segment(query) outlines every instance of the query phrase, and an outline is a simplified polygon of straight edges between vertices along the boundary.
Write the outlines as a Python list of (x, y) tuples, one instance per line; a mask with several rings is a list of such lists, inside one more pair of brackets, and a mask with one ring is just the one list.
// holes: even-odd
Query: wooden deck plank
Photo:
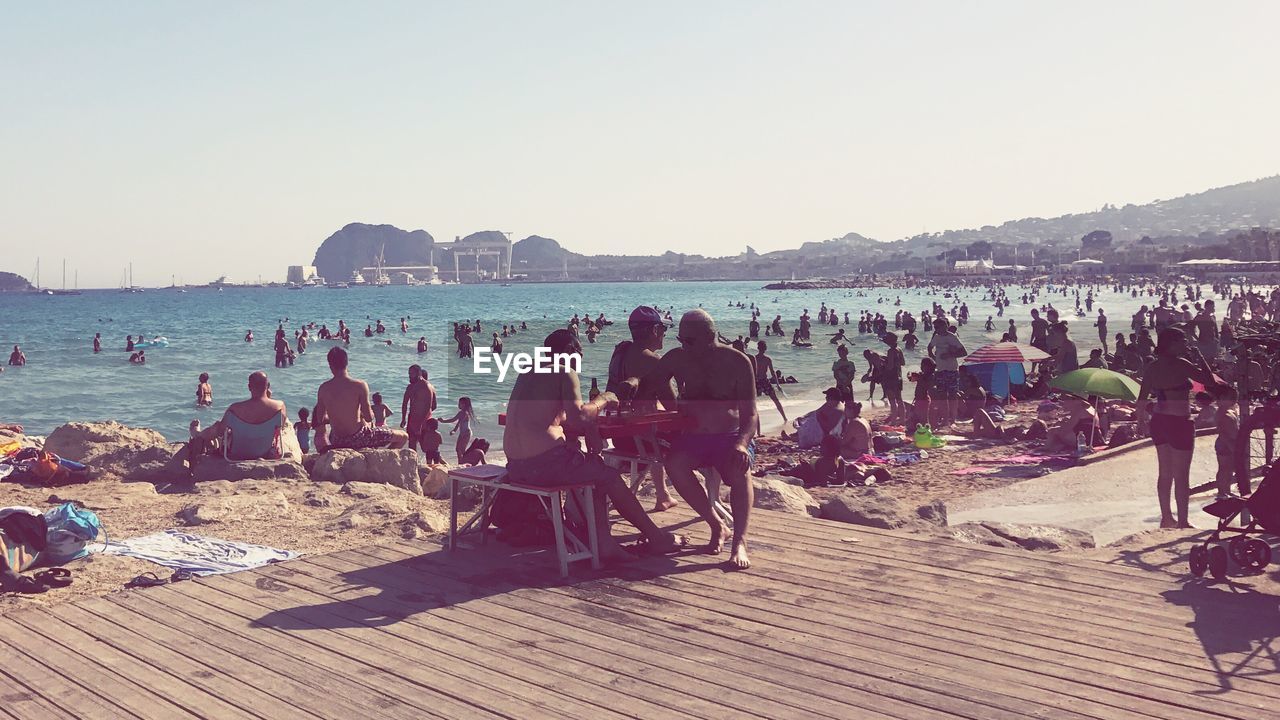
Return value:
[[(93, 602), (78, 603), (77, 607), (98, 617), (103, 622), (134, 634), (121, 640), (128, 644), (131, 652), (144, 653), (171, 673), (184, 669), (193, 677), (219, 679), (217, 685), (205, 685), (215, 692), (224, 692), (229, 696), (235, 696), (237, 704), (256, 712), (260, 709), (271, 717), (287, 717), (310, 718), (329, 712), (338, 712), (351, 716), (359, 715), (364, 709), (330, 693), (319, 695), (312, 689), (288, 676), (249, 661), (235, 653), (228, 652), (213, 644), (196, 639), (191, 632), (175, 630), (149, 617), (144, 613), (132, 612), (103, 598)], [(169, 661), (174, 653), (183, 660), (176, 664)]]
[[(41, 663), (49, 672), (45, 682), (32, 687), (48, 698), (55, 698), (75, 687), (79, 687), (89, 694), (97, 694), (119, 707), (131, 718), (196, 718), (196, 714), (177, 704), (145, 682), (139, 683), (130, 674), (116, 670), (120, 665), (137, 666), (131, 659), (88, 654), (81, 651), (86, 642), (82, 635), (40, 617), (40, 609), (34, 608), (0, 616), (0, 637), (15, 638), (31, 635), (31, 641), (20, 648), (21, 652)], [(19, 619), (36, 619), (36, 626), (21, 624)], [(111, 682), (101, 682), (105, 672), (113, 678)], [(95, 643), (89, 638), (90, 648)]]
[[(1002, 709), (1009, 716), (1036, 715), (1066, 718), (1097, 717), (1058, 706), (1070, 702), (1042, 692), (1033, 700), (981, 687), (971, 686), (973, 673), (937, 664), (933, 658), (905, 657), (898, 653), (865, 648), (849, 637), (836, 639), (743, 618), (718, 598), (714, 600), (655, 595), (660, 589), (650, 585), (623, 587), (613, 585), (608, 578), (544, 588), (564, 593), (576, 599), (605, 606), (621, 616), (640, 615), (662, 623), (703, 630), (717, 637), (721, 644), (743, 642), (753, 645), (755, 650), (776, 650), (793, 664), (809, 658), (820, 663), (815, 672), (831, 674), (833, 668), (854, 668), (858, 674), (901, 684), (893, 690), (901, 698), (913, 686), (920, 692), (920, 703), (959, 714), (959, 710), (948, 707), (952, 698), (965, 698), (985, 704), (988, 716), (997, 716)], [(476, 580), (487, 585), (505, 576), (523, 584), (536, 585), (543, 572), (521, 571), (502, 564), (492, 565), (487, 557), (469, 558)], [(449, 567), (444, 554), (437, 552), (422, 556), (424, 562)]]
[[(547, 619), (527, 613), (495, 612), (495, 607), (479, 598), (460, 602), (448, 597), (440, 606), (410, 618), (409, 622), (434, 630), (454, 632), (430, 621), (432, 616), (449, 619), (462, 628), (482, 629), (516, 651), (526, 648), (546, 649), (558, 656), (548, 661), (557, 664), (568, 662), (572, 668), (586, 662), (583, 677), (588, 677), (597, 668), (606, 670), (614, 676), (604, 678), (607, 683), (653, 702), (687, 712), (724, 714), (726, 708), (754, 717), (767, 718), (786, 712), (797, 718), (824, 718), (830, 715), (801, 707), (784, 705), (773, 700), (765, 693), (758, 695), (743, 692), (732, 685), (707, 682), (694, 675), (670, 671), (654, 659), (668, 660), (665, 656), (654, 656), (638, 661), (611, 649), (603, 650), (594, 646), (578, 627), (573, 633), (556, 634)], [(347, 572), (366, 566), (372, 558), (365, 556), (347, 560), (330, 555), (311, 559), (313, 563), (337, 572)], [(414, 587), (414, 580), (387, 579), (398, 589), (409, 591)], [(412, 579), (416, 573), (406, 565), (403, 574)], [(282, 578), (285, 582), (300, 580), (297, 576)], [(641, 681), (620, 683), (613, 678)], [(442, 588), (437, 582), (432, 589), (438, 593)], [(701, 698), (715, 697), (714, 705)]]
[[(402, 698), (374, 690), (358, 682), (359, 674), (352, 671), (350, 662), (333, 663), (325, 662), (328, 655), (317, 647), (294, 642), (282, 633), (245, 632), (249, 627), (249, 621), (193, 598), (183, 603), (163, 602), (164, 594), (150, 590), (107, 597), (110, 601), (130, 611), (139, 612), (177, 631), (185, 633), (207, 645), (238, 653), (246, 661), (253, 663), (267, 672), (275, 672), (302, 683), (299, 691), (322, 697), (340, 699), (335, 708), (374, 709), (378, 716), (396, 720), (419, 720), (423, 717), (440, 717), (428, 713), (425, 707), (411, 705)], [(294, 648), (301, 646), (306, 649), (289, 654), (286, 645)]]
[[(574, 720), (883, 717), (898, 720), (1146, 720), (1268, 717), (1280, 703), (1280, 664), (1270, 646), (1276, 598), (1183, 585), (1173, 577), (1084, 559), (995, 549), (761, 511), (752, 516), (753, 571), (729, 574), (705, 554), (645, 559), (618, 569), (592, 572), (580, 565), (562, 581), (544, 553), (515, 552), (498, 544), (446, 554), (433, 542), (396, 542), (308, 558), (233, 574), (0, 616), (0, 652), (18, 660), (0, 669), (0, 719), (228, 717), (551, 718)], [(706, 529), (685, 508), (655, 518), (705, 537)]]
[[(325, 600), (327, 591), (341, 586), (344, 609), (353, 615), (367, 618), (392, 617), (398, 619), (394, 626), (380, 629), (401, 638), (412, 647), (429, 644), (458, 661), (470, 657), (490, 675), (500, 673), (506, 682), (528, 681), (528, 689), (552, 690), (541, 701), (562, 704), (566, 713), (576, 706), (583, 712), (602, 718), (623, 716), (607, 702), (604, 688), (615, 687), (636, 699), (637, 711), (660, 713), (670, 717), (698, 718), (710, 708), (692, 699), (697, 708), (682, 710), (651, 704), (634, 692), (637, 680), (624, 674), (599, 672), (587, 664), (515, 642), (492, 642), (492, 627), (470, 627), (456, 623), (437, 623), (430, 627), (424, 627), (412, 619), (430, 614), (439, 603), (421, 588), (407, 588), (398, 593), (390, 581), (404, 569), (394, 564), (355, 567), (350, 576), (315, 565), (308, 559), (289, 568), (279, 567), (265, 569), (274, 581), (291, 588), (287, 593), (294, 599)], [(584, 676), (592, 676), (597, 683), (584, 681)]]
[[(433, 670), (421, 679), (435, 687), (449, 685), (451, 694), (481, 705), (488, 703), (518, 717), (550, 712), (562, 717), (588, 720), (621, 716), (615, 711), (542, 691), (542, 679), (526, 679), (529, 670), (500, 656), (480, 653), (462, 643), (434, 635), (422, 643), (408, 637), (399, 627), (402, 616), (374, 616), (345, 602), (345, 596), (354, 589), (349, 581), (335, 581), (328, 596), (301, 590), (265, 576), (257, 579), (237, 573), (220, 577), (209, 583), (222, 591), (256, 603), (270, 611), (259, 623), (319, 629), (356, 642), (342, 645), (345, 651), (363, 643), (391, 661), (408, 665), (427, 663)], [(411, 666), (397, 670), (406, 673), (415, 671)], [(264, 586), (273, 588), (267, 591), (256, 589)]]
[[(1027, 698), (1061, 705), (1107, 718), (1133, 711), (1134, 697), (1181, 704), (1182, 712), (1188, 714), (1198, 711), (1213, 714), (1221, 711), (1225, 716), (1248, 711), (1239, 705), (1170, 692), (1120, 677), (1106, 677), (1105, 685), (1096, 680), (1076, 681), (1080, 673), (1059, 667), (1033, 656), (1010, 658), (1002, 653), (992, 653), (961, 643), (953, 643), (934, 635), (918, 640), (914, 634), (903, 637), (895, 636), (891, 618), (884, 618), (891, 623), (887, 626), (872, 622), (847, 624), (845, 637), (853, 637), (868, 650), (892, 657), (901, 645), (915, 645), (923, 652), (934, 651), (933, 659), (960, 670), (964, 666), (974, 675), (1005, 682), (1023, 692), (1036, 688), (1042, 691), (1041, 696)], [(749, 622), (769, 623), (800, 633), (814, 630), (814, 621), (830, 620), (829, 616), (820, 615), (816, 618), (798, 617), (787, 611), (788, 605), (782, 602), (772, 612), (751, 606), (749, 596), (741, 593), (711, 593), (677, 587), (693, 575), (672, 573), (672, 592), (666, 592), (667, 577), (651, 578), (642, 591), (668, 603), (683, 603), (723, 614), (729, 606), (734, 618)], [(815, 633), (808, 638), (815, 646), (826, 647), (824, 639)], [(635, 597), (618, 594), (616, 602), (634, 604)], [(831, 651), (848, 653), (850, 649), (831, 646)], [(1097, 677), (1086, 668), (1085, 678)], [(900, 662), (909, 662), (911, 658), (902, 655)], [(717, 601), (706, 600), (713, 595), (720, 597)], [(714, 572), (706, 577), (717, 577)]]
[[(598, 647), (617, 653), (625, 651), (626, 643), (640, 646), (644, 659), (686, 659), (686, 664), (678, 666), (679, 670), (737, 686), (750, 685), (753, 692), (771, 698), (786, 699), (795, 708), (829, 713), (832, 707), (860, 707), (884, 717), (916, 718), (925, 717), (955, 717), (955, 712), (939, 713), (927, 707), (909, 704), (889, 695), (852, 691), (833, 681), (834, 672), (824, 669), (818, 682), (808, 673), (794, 673), (795, 665), (770, 665), (745, 643), (737, 653), (727, 651), (723, 645), (699, 644), (687, 627), (649, 623), (639, 616), (621, 616), (602, 607), (596, 612), (583, 613), (569, 610), (565, 601), (536, 602), (535, 598), (548, 594), (539, 589), (522, 588), (530, 592), (475, 593), (465, 583), (444, 575), (432, 575), (428, 568), (413, 564), (402, 582), (410, 584), (424, 579), (437, 589), (446, 589), (450, 600), (472, 610), (478, 606), (486, 607), (486, 612), (509, 623), (546, 626), (545, 620), (557, 621), (550, 628), (559, 635), (576, 643), (588, 642), (598, 636)], [(988, 707), (974, 717), (987, 718), (992, 716)], [(899, 688), (884, 685), (883, 692), (900, 692)], [(681, 635), (676, 642), (666, 635), (672, 633)]]
[[(462, 702), (431, 685), (421, 684), (421, 673), (408, 672), (420, 682), (399, 675), (405, 668), (399, 664), (390, 665), (386, 656), (344, 642), (334, 643), (323, 633), (307, 633), (264, 627), (257, 622), (265, 609), (201, 582), (190, 582), (170, 586), (162, 589), (185, 600), (184, 613), (202, 618), (238, 638), (259, 638), (293, 659), (315, 668), (316, 677), (327, 684), (347, 688), (363, 687), (401, 703), (423, 717), (445, 718), (464, 717), (489, 718), (511, 718), (490, 708), (483, 708)], [(386, 702), (374, 701), (370, 707), (382, 709)], [(236, 642), (229, 637), (227, 643)]]

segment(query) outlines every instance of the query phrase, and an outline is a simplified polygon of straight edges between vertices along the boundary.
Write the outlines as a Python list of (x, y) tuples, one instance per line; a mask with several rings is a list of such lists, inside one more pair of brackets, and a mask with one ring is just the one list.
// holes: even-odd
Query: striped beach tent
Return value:
[(965, 365), (995, 363), (1027, 363), (1045, 360), (1049, 358), (1048, 354), (1032, 346), (1014, 342), (999, 342), (982, 347), (967, 356), (964, 361)]

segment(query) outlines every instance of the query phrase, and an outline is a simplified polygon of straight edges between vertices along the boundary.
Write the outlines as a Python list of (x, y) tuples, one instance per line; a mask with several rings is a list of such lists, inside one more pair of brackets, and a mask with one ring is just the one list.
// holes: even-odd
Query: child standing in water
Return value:
[(440, 454), (440, 448), (443, 442), (443, 438), (439, 431), (439, 420), (431, 418), (426, 420), (420, 443), (427, 464), (444, 464), (444, 460)]
[(374, 393), (371, 398), (372, 402), (372, 410), (376, 427), (384, 427), (386, 424), (386, 420), (393, 412), (383, 401), (381, 393)]
[(301, 450), (304, 455), (310, 452), (310, 434), (311, 426), (309, 422), (309, 411), (305, 408), (300, 408), (298, 412), (299, 421), (294, 426), (296, 434)]
[(456, 454), (460, 464), (472, 437), (471, 425), (475, 418), (472, 408), (472, 403), (469, 397), (464, 396), (459, 398), (458, 402), (459, 412), (452, 417), (440, 420), (445, 423), (457, 423), (450, 435), (458, 434), (455, 448)]

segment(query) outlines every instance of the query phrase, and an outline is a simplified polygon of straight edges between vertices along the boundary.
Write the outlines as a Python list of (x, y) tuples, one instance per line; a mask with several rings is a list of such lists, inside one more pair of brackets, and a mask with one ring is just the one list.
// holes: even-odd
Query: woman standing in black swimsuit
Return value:
[[(1159, 332), (1154, 360), (1146, 367), (1137, 400), (1140, 414), (1147, 413), (1148, 407), (1144, 401), (1151, 394), (1156, 400), (1150, 407), (1149, 428), (1158, 458), (1157, 488), (1161, 510), (1160, 528), (1191, 528), (1188, 518), (1190, 467), (1194, 448), (1195, 432), (1191, 409), (1192, 379), (1202, 383), (1211, 393), (1218, 384), (1200, 351), (1189, 344), (1182, 329), (1167, 328)], [(1176, 521), (1170, 506), (1171, 489), (1175, 497), (1177, 509)]]

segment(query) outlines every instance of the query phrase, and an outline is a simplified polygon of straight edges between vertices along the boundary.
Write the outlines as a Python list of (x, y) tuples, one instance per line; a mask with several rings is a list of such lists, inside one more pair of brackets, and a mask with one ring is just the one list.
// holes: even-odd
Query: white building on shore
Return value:
[(287, 283), (300, 285), (315, 282), (324, 282), (319, 278), (316, 266), (288, 266), (287, 273)]

